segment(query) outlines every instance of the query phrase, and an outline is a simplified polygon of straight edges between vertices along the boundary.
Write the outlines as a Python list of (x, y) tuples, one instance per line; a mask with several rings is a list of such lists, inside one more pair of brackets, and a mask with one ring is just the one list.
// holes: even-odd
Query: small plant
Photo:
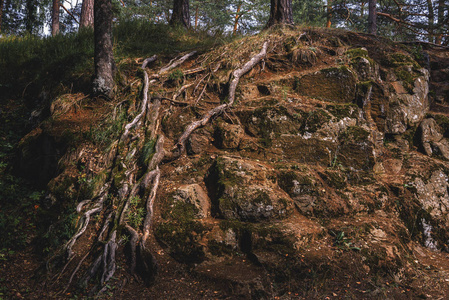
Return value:
[(139, 196), (135, 196), (130, 199), (129, 207), (127, 212), (127, 216), (128, 224), (134, 228), (138, 228), (142, 223), (144, 218), (145, 211), (143, 207), (139, 207), (141, 200)]
[(168, 79), (171, 81), (177, 82), (177, 83), (181, 82), (184, 76), (184, 74), (180, 69), (176, 69), (169, 75)]
[(341, 231), (337, 233), (330, 231), (331, 235), (335, 237), (334, 245), (338, 248), (342, 250), (351, 250), (358, 251), (362, 250), (358, 247), (353, 246), (353, 243), (352, 243), (350, 238), (345, 237), (345, 235), (344, 231)]

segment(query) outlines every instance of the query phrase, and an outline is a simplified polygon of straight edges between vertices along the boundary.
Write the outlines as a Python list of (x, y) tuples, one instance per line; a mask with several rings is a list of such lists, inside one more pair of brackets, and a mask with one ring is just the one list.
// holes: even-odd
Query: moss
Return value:
[(156, 238), (162, 242), (170, 248), (170, 252), (173, 257), (179, 261), (186, 263), (198, 263), (203, 261), (205, 256), (204, 250), (202, 246), (199, 242), (205, 231), (205, 227), (199, 222), (193, 219), (197, 212), (197, 208), (193, 204), (176, 201), (172, 197), (168, 197), (161, 214), (164, 219), (168, 219), (167, 221), (160, 224), (156, 229)]
[(323, 173), (319, 173), (320, 177), (322, 177), (328, 185), (337, 189), (342, 189), (346, 187), (347, 186), (346, 179), (339, 171), (336, 171), (326, 170), (324, 174)]
[(332, 105), (328, 105), (326, 106), (326, 110), (339, 120), (346, 118), (346, 117), (353, 118), (357, 117), (358, 110), (358, 106), (354, 104), (350, 103), (351, 104)]
[(296, 172), (292, 171), (284, 171), (279, 173), (278, 178), (278, 185), (292, 197), (297, 196), (298, 191), (295, 190), (300, 189), (301, 194), (306, 194), (313, 195), (318, 194), (314, 186), (314, 183), (310, 177), (306, 175), (301, 175)]
[(366, 49), (362, 48), (354, 48), (352, 49), (348, 49), (350, 50), (346, 51), (345, 55), (349, 57), (350, 58), (363, 57), (367, 58), (368, 56), (368, 52)]
[(369, 132), (361, 127), (357, 126), (351, 126), (346, 129), (346, 131), (340, 136), (341, 140), (353, 142), (357, 143), (360, 142), (366, 142), (370, 134)]
[(306, 116), (305, 116), (302, 123), (299, 131), (303, 134), (306, 132), (313, 133), (320, 129), (323, 125), (327, 123), (331, 120), (331, 116), (325, 111), (321, 109), (320, 109), (309, 112)]
[(412, 65), (415, 69), (419, 69), (421, 68), (417, 62), (411, 57), (407, 55), (399, 53), (396, 53), (392, 54), (388, 57), (390, 65), (395, 67), (402, 66)]
[(236, 251), (231, 246), (224, 243), (213, 240), (209, 240), (207, 246), (209, 251), (212, 255), (221, 257), (222, 256), (228, 256), (236, 253)]
[(395, 75), (398, 79), (398, 80), (402, 81), (404, 88), (411, 94), (413, 93), (414, 83), (415, 79), (419, 76), (411, 72), (406, 68), (402, 67), (399, 67), (394, 70)]
[(444, 137), (449, 138), (449, 117), (442, 115), (437, 114), (432, 116), (435, 120), (438, 125), (442, 128)]

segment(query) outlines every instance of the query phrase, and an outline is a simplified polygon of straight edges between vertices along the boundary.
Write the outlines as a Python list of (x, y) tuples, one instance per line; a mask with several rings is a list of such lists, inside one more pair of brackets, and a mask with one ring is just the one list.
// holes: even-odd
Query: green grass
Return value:
[[(63, 92), (76, 91), (87, 92), (93, 71), (94, 39), (92, 30), (83, 30), (78, 33), (74, 33), (43, 38), (29, 35), (22, 37), (11, 36), (0, 38), (0, 69), (5, 71), (0, 72), (0, 98), (24, 96), (35, 97), (43, 91), (51, 91), (50, 99)], [(226, 36), (212, 36), (204, 31), (195, 32), (166, 25), (154, 24), (140, 20), (124, 21), (114, 27), (114, 54), (116, 61), (129, 57), (146, 57), (156, 54), (174, 54), (195, 49), (201, 51), (222, 43), (230, 38)]]

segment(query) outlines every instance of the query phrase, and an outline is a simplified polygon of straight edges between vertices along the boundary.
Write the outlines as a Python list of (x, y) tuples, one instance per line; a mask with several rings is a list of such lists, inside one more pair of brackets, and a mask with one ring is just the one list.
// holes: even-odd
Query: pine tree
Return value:
[(293, 0), (271, 0), (271, 4), (270, 17), (267, 26), (270, 27), (277, 24), (293, 24), (292, 1)]
[(95, 45), (94, 50), (94, 57), (95, 73), (93, 83), (93, 92), (97, 95), (103, 95), (107, 97), (111, 97), (114, 86), (115, 63), (113, 58), (112, 35), (112, 4), (111, 0), (94, 0), (94, 41)]

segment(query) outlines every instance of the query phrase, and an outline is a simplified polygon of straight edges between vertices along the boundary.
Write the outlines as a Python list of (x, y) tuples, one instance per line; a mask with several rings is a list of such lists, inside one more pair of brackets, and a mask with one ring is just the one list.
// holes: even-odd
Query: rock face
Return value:
[(240, 126), (227, 123), (221, 122), (215, 127), (215, 140), (219, 148), (226, 149), (234, 149), (238, 147), (244, 135), (244, 129)]
[(429, 108), (429, 104), (427, 96), (429, 91), (429, 75), (428, 71), (424, 69), (420, 69), (418, 72), (422, 74), (413, 81), (413, 88), (411, 92), (406, 91), (403, 86), (403, 83), (399, 82), (392, 82), (392, 86), (394, 91), (390, 96), (390, 106), (386, 121), (386, 133), (397, 134), (403, 134), (409, 126), (416, 126), (421, 122)]
[(441, 134), (441, 129), (433, 118), (429, 118), (422, 121), (419, 127), (420, 131), (421, 146), (423, 147), (424, 151), (428, 156), (432, 156), (433, 154), (440, 155), (445, 159), (449, 161), (449, 141), (445, 138), (444, 138), (442, 132)]
[(422, 206), (424, 210), (428, 211), (431, 216), (436, 219), (443, 220), (447, 222), (448, 218), (447, 215), (449, 211), (449, 196), (448, 191), (449, 185), (448, 180), (448, 176), (440, 170), (437, 170), (432, 173), (430, 177), (426, 182), (420, 178), (415, 178), (414, 185), (417, 190), (417, 197)]
[(318, 98), (339, 103), (345, 103), (352, 102), (355, 96), (356, 84), (356, 80), (355, 73), (346, 67), (342, 67), (338, 68), (333, 68), (323, 69), (313, 74), (304, 76), (299, 79), (296, 85), (296, 89), (299, 94), (305, 95), (311, 97)]
[(204, 218), (210, 215), (210, 201), (208, 196), (201, 186), (197, 184), (192, 184), (190, 185), (184, 185), (179, 187), (177, 191), (173, 195), (174, 201), (180, 201), (184, 203), (193, 205), (195, 208), (195, 218)]
[(232, 220), (255, 221), (284, 218), (291, 213), (293, 206), (293, 202), (289, 196), (276, 184), (276, 179), (274, 170), (264, 165), (246, 160), (223, 156), (218, 158), (209, 171), (208, 179), (206, 180), (210, 194), (214, 195), (213, 204), (213, 210), (226, 219)]

